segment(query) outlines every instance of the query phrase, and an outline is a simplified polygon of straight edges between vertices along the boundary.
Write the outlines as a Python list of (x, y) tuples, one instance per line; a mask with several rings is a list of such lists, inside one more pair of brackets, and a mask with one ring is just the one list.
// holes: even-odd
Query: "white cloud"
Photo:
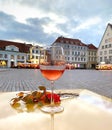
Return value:
[(3, 6), (3, 9), (1, 6), (0, 9), (1, 11), (5, 11), (4, 12), (15, 16), (17, 21), (22, 22), (20, 23), (25, 23), (25, 20), (30, 17), (35, 17), (37, 16), (35, 15), (40, 16), (40, 12), (35, 10), (36, 9), (25, 7), (24, 7), (21, 5), (13, 5), (11, 4), (10, 6), (6, 5)]
[(67, 33), (66, 33), (60, 29), (56, 27), (56, 24), (50, 23), (49, 24), (43, 25), (44, 32), (49, 34), (56, 33), (60, 34), (61, 35), (67, 35)]
[(94, 18), (90, 18), (86, 20), (81, 22), (81, 24), (74, 29), (75, 32), (80, 31), (83, 29), (88, 29), (95, 25), (97, 26), (101, 21), (102, 21), (100, 17), (92, 17)]
[[(1, 24), (0, 25), (0, 37), (5, 38), (25, 40), (29, 42), (34, 41), (44, 42), (43, 40), (47, 41), (47, 44), (49, 41), (49, 43), (57, 38), (56, 36), (62, 35), (64, 36), (68, 36), (74, 38), (74, 36), (78, 36), (80, 38), (78, 39), (83, 38), (82, 41), (85, 41), (89, 38), (84, 34), (85, 30), (87, 34), (91, 34), (91, 32), (94, 32), (94, 37), (101, 37), (102, 35), (102, 31), (106, 28), (106, 24), (108, 24), (108, 22), (112, 23), (112, 19), (111, 21), (112, 16), (111, 14), (112, 10), (111, 5), (112, 5), (112, 1), (110, 0), (96, 0), (92, 1), (88, 0), (80, 0), (80, 3), (76, 0), (70, 0), (65, 2), (65, 0), (35, 0), (37, 1), (29, 0), (0, 0), (0, 11), (2, 11), (13, 16), (12, 20), (8, 20), (8, 26), (4, 24), (3, 28)], [(33, 24), (29, 22), (27, 21), (28, 19), (32, 20)], [(90, 39), (92, 39), (93, 35), (91, 36), (89, 35)], [(95, 42), (97, 45), (96, 41), (93, 40), (93, 44)], [(35, 22), (36, 18), (39, 22)], [(18, 30), (14, 29), (17, 27)], [(22, 30), (24, 30), (25, 28), (26, 32)], [(47, 21), (44, 20), (47, 19)], [(28, 37), (31, 36), (31, 38)], [(9, 15), (4, 15), (7, 16)], [(5, 21), (5, 16), (4, 19)], [(5, 28), (6, 30), (3, 29)], [(97, 39), (99, 38), (94, 38)]]

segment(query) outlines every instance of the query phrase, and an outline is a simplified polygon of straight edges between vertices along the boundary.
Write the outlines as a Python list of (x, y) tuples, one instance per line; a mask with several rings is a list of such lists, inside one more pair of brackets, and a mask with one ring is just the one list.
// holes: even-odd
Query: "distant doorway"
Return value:
[(11, 68), (15, 67), (14, 66), (14, 61), (11, 61)]
[(94, 69), (95, 69), (95, 64), (91, 64), (91, 68)]

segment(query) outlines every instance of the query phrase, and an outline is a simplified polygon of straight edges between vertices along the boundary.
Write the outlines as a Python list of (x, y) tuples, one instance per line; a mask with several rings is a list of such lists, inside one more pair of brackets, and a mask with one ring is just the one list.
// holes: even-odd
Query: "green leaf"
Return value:
[(40, 101), (39, 103), (38, 101), (38, 107), (42, 107), (43, 105), (44, 104)]

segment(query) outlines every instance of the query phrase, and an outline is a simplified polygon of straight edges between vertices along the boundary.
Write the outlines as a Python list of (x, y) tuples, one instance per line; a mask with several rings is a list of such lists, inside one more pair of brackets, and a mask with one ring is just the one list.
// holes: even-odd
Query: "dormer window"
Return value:
[(8, 45), (10, 46), (6, 46), (5, 50), (12, 51), (19, 51), (19, 48), (13, 45)]
[(12, 48), (11, 51), (14, 51), (14, 48)]

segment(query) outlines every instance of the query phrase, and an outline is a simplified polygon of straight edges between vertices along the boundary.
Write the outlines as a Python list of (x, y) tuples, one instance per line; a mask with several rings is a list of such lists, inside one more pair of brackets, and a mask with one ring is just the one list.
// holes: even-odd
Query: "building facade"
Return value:
[(98, 49), (92, 44), (89, 44), (87, 45), (88, 49), (87, 54), (88, 52), (87, 56), (88, 56), (87, 60), (88, 58), (87, 64), (87, 68), (93, 68), (94, 69), (96, 67), (97, 63), (97, 51)]
[(26, 63), (28, 59), (29, 49), (29, 48), (32, 46), (24, 43), (13, 42), (9, 41), (0, 40), (0, 67), (13, 67), (17, 66), (17, 65), (19, 62), (24, 63)]
[(104, 63), (108, 64), (111, 63), (112, 65), (112, 24), (109, 23), (106, 28), (102, 38), (100, 44), (98, 48), (98, 63), (101, 64), (99, 63)]
[(35, 46), (30, 47), (30, 58), (29, 58), (31, 63), (39, 64), (39, 59), (41, 47), (37, 45)]
[[(39, 60), (40, 52), (42, 47), (38, 46), (39, 45), (34, 46), (31, 44), (21, 43), (8, 41), (0, 40), (0, 67), (14, 67), (18, 66), (19, 63), (23, 63), (27, 64), (28, 63), (39, 64)], [(68, 64), (72, 64), (75, 68), (95, 68), (96, 63), (97, 65), (96, 55), (97, 49), (93, 44), (89, 44), (89, 45), (83, 43), (78, 39), (74, 39), (62, 37), (58, 37), (52, 45), (55, 45), (62, 46), (64, 49), (66, 61)]]
[(78, 39), (74, 39), (62, 37), (58, 37), (54, 43), (52, 44), (55, 45), (62, 46), (64, 48), (65, 56), (67, 63), (73, 64), (75, 67), (76, 68), (91, 68), (97, 64), (96, 56), (97, 50), (97, 48), (95, 47), (93, 48), (94, 45), (91, 44), (91, 46), (89, 46), (83, 43)]

